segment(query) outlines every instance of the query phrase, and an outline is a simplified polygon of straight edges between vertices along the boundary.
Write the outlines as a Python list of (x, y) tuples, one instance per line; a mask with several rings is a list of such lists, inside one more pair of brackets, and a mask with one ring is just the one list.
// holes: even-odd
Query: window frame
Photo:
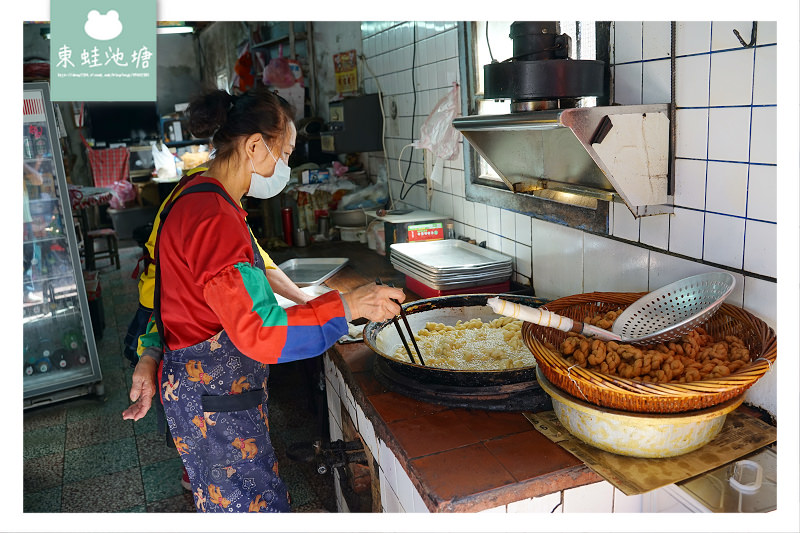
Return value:
[[(521, 213), (539, 219), (608, 236), (610, 228), (610, 202), (598, 199), (596, 209), (580, 207), (543, 199), (527, 194), (511, 192), (502, 182), (479, 177), (479, 155), (464, 138), (463, 147), (465, 186), (465, 195), (467, 200)], [(474, 56), (475, 46), (477, 37), (475, 29), (477, 22), (473, 21), (460, 22), (458, 26), (462, 111), (464, 116), (477, 114), (477, 101), (475, 94), (477, 83), (477, 74)], [(610, 35), (610, 22), (598, 22), (596, 27), (597, 41), (607, 43)], [(605, 61), (608, 72), (610, 46), (597, 46), (597, 59)], [(598, 98), (597, 105), (608, 105), (609, 98)]]

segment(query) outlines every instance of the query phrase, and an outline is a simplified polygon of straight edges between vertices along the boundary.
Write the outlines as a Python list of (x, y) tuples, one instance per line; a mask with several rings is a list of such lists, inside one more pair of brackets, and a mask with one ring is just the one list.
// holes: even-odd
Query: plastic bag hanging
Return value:
[(281, 88), (289, 88), (295, 84), (295, 77), (290, 67), (289, 60), (283, 57), (283, 45), (279, 45), (279, 54), (277, 58), (272, 58), (264, 71), (263, 78), (265, 85)]
[(453, 81), (453, 87), (448, 94), (439, 101), (421, 127), (420, 132), (421, 138), (413, 144), (417, 148), (428, 149), (436, 157), (431, 178), (435, 183), (441, 183), (444, 160), (451, 160), (456, 158), (458, 154), (458, 141), (461, 135), (452, 127), (452, 122), (460, 113), (459, 85)]

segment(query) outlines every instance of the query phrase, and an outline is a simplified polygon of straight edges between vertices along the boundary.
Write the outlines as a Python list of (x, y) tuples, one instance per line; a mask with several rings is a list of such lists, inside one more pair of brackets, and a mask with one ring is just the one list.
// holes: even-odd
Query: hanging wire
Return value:
[(408, 165), (406, 169), (405, 175), (401, 180), (402, 182), (400, 194), (400, 201), (405, 200), (411, 189), (415, 186), (426, 182), (427, 180), (423, 178), (413, 183), (409, 186), (408, 190), (404, 190), (406, 185), (409, 172), (412, 163), (415, 119), (417, 102), (417, 93), (415, 79), (415, 63), (417, 43), (416, 22), (414, 22), (413, 33), (412, 64), (411, 73), (413, 93), (413, 102), (411, 128), (411, 136), (412, 144), (407, 146), (412, 146), (412, 155), (410, 155)]
[(494, 59), (490, 43), (489, 36), (489, 21), (486, 21), (485, 26), (485, 33), (486, 41), (488, 49), (490, 55), (491, 63), (495, 63), (498, 62)]

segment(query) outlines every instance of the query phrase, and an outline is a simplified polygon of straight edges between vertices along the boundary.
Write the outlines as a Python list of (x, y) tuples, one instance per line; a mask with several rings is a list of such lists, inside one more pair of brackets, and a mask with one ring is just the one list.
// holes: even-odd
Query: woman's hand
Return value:
[(342, 295), (349, 308), (352, 319), (363, 317), (376, 322), (380, 322), (400, 314), (400, 306), (394, 300), (402, 303), (405, 299), (405, 295), (401, 289), (389, 287), (384, 285), (368, 284)]
[(132, 386), (130, 392), (130, 400), (135, 402), (122, 413), (123, 419), (131, 419), (135, 421), (144, 417), (151, 406), (153, 397), (157, 389), (156, 384), (157, 378), (158, 362), (154, 359), (147, 356), (141, 357), (134, 370), (132, 378)]

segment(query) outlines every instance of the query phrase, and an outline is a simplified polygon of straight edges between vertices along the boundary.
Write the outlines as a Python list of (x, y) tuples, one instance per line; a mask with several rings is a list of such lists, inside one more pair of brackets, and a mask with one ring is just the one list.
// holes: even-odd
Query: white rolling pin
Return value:
[(606, 340), (620, 341), (621, 337), (607, 330), (579, 321), (575, 321), (571, 319), (543, 309), (530, 307), (500, 299), (499, 296), (487, 299), (487, 304), (495, 313), (514, 318), (542, 326), (556, 329), (566, 332), (573, 332)]

